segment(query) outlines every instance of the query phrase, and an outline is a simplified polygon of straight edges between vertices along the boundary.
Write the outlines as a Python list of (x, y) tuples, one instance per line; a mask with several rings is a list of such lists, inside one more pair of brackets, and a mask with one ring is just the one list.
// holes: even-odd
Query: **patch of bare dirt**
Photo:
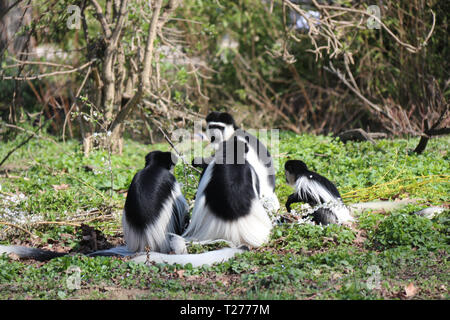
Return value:
[(99, 250), (103, 250), (112, 248), (118, 246), (123, 245), (123, 237), (119, 236), (112, 237), (104, 235), (101, 231), (94, 229), (94, 228), (84, 224), (81, 224), (81, 240), (79, 243), (79, 248), (75, 251), (78, 253), (82, 253), (84, 254)]

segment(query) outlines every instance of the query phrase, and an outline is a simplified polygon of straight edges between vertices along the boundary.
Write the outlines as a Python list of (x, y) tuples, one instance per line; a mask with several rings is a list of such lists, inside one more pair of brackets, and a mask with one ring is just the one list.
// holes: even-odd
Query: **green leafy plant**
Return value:
[(372, 243), (377, 247), (386, 248), (397, 246), (426, 247), (434, 248), (440, 241), (442, 237), (439, 231), (434, 228), (433, 222), (426, 218), (402, 213), (397, 213), (389, 216), (382, 221), (381, 222), (371, 238)]

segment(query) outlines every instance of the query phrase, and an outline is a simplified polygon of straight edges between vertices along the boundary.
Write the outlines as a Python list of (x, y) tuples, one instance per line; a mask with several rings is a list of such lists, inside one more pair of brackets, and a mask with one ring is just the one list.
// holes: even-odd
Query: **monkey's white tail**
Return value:
[[(89, 254), (89, 256), (136, 256), (130, 260), (139, 263), (149, 264), (153, 262), (158, 263), (174, 264), (185, 265), (190, 263), (194, 267), (198, 267), (204, 265), (210, 266), (214, 264), (224, 262), (235, 256), (236, 254), (248, 251), (248, 248), (244, 246), (237, 248), (224, 248), (199, 254), (187, 254), (186, 241), (182, 236), (171, 233), (168, 235), (171, 251), (175, 252), (175, 254), (168, 254), (157, 252), (137, 252), (129, 251), (126, 246), (117, 247), (106, 250), (99, 251)], [(231, 243), (225, 240), (211, 240), (196, 243), (201, 244), (212, 244), (216, 242), (223, 241)]]
[(236, 254), (246, 252), (244, 251), (249, 250), (244, 247), (239, 248), (224, 248), (203, 253), (197, 254), (174, 254), (174, 255), (151, 252), (147, 255), (147, 254), (140, 255), (136, 257), (131, 260), (137, 263), (141, 263), (148, 264), (152, 262), (158, 263), (175, 264), (185, 265), (190, 263), (194, 267), (199, 267), (205, 265), (211, 266), (211, 265), (224, 262), (234, 257)]
[(415, 199), (402, 199), (404, 200), (390, 201), (380, 201), (364, 202), (353, 204), (349, 204), (348, 206), (351, 212), (354, 213), (358, 212), (362, 212), (366, 210), (379, 210), (392, 211), (398, 209), (407, 205), (408, 204), (416, 203), (418, 201)]
[[(237, 254), (248, 251), (248, 248), (244, 246), (237, 248), (225, 248), (198, 254), (167, 254), (156, 252), (151, 252), (147, 253), (143, 252), (136, 253), (128, 250), (127, 246), (121, 246), (109, 249), (97, 251), (86, 255), (91, 257), (100, 256), (123, 256), (121, 257), (136, 256), (130, 260), (142, 264), (160, 263), (186, 265), (190, 263), (194, 267), (199, 267), (203, 265), (211, 266), (211, 265), (224, 262), (232, 258)], [(59, 253), (51, 251), (21, 246), (8, 246), (0, 245), (0, 255), (4, 253), (9, 254), (15, 254), (21, 258), (28, 259), (34, 259), (40, 261), (45, 261), (68, 254), (64, 253)], [(175, 241), (179, 246), (178, 250), (183, 247), (180, 242), (180, 237)]]

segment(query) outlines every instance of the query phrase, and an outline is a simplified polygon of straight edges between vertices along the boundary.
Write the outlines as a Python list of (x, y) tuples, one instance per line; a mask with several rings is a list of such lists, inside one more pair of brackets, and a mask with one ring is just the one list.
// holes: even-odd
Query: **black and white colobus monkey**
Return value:
[(267, 241), (272, 227), (271, 221), (260, 200), (260, 183), (256, 171), (248, 161), (249, 147), (245, 139), (236, 136), (223, 142), (213, 158), (202, 174), (197, 193), (191, 221), (183, 236), (186, 240), (200, 241), (221, 239), (229, 241), (236, 245), (247, 245), (253, 247), (258, 247)]
[[(126, 246), (91, 253), (90, 256), (103, 255), (132, 255), (139, 252), (145, 252), (147, 246), (154, 252), (167, 253), (171, 251), (171, 234), (180, 234), (184, 231), (188, 218), (188, 206), (179, 186), (172, 172), (177, 160), (176, 156), (169, 152), (154, 151), (147, 154), (145, 158), (145, 167), (136, 173), (129, 187), (122, 218), (123, 230)], [(19, 246), (0, 246), (0, 253), (14, 253), (23, 258), (31, 258), (43, 261), (65, 255), (65, 253), (60, 253), (44, 250)]]
[[(281, 207), (275, 193), (275, 171), (272, 158), (266, 147), (254, 136), (244, 130), (240, 129), (236, 124), (233, 117), (229, 113), (223, 112), (210, 112), (206, 118), (207, 126), (206, 133), (216, 150), (221, 146), (222, 142), (226, 141), (235, 136), (244, 138), (247, 142), (249, 149), (247, 160), (254, 169), (259, 178), (260, 188), (260, 196), (265, 206), (272, 211), (276, 211)], [(206, 167), (203, 163), (200, 166)]]
[(348, 208), (344, 205), (339, 192), (335, 185), (326, 178), (308, 169), (305, 163), (299, 160), (288, 160), (285, 164), (285, 174), (287, 184), (295, 188), (295, 192), (289, 196), (286, 205), (287, 211), (290, 212), (292, 203), (301, 202), (307, 203), (312, 207), (320, 205), (325, 205), (316, 209), (312, 214), (314, 223), (326, 225), (332, 223), (341, 223), (353, 220)]
[(136, 252), (144, 252), (147, 246), (153, 251), (164, 253), (171, 252), (169, 234), (176, 234), (180, 235), (184, 230), (189, 218), (188, 213), (188, 206), (180, 187), (173, 174), (173, 169), (177, 161), (177, 157), (170, 152), (152, 151), (145, 158), (145, 168), (136, 173), (130, 185), (127, 195), (122, 220), (125, 242), (129, 251)]

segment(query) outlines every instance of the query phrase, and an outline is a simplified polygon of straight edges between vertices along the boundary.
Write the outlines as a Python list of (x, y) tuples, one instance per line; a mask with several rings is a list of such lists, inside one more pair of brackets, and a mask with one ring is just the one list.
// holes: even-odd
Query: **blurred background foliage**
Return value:
[[(448, 25), (449, 1), (409, 1), (354, 1), (186, 0), (179, 3), (167, 22), (158, 29), (155, 45), (156, 49), (152, 66), (151, 90), (125, 120), (125, 135), (146, 143), (162, 139), (158, 126), (171, 130), (188, 125), (211, 110), (227, 110), (235, 115), (237, 122), (248, 128), (276, 127), (300, 133), (335, 134), (350, 128), (362, 128), (368, 131), (383, 131), (395, 135), (421, 135), (441, 117), (440, 127), (448, 127), (449, 66)], [(89, 119), (95, 110), (95, 71), (90, 74), (81, 93), (76, 95), (87, 73), (86, 69), (56, 76), (21, 81), (10, 78), (56, 71), (52, 66), (16, 63), (25, 60), (57, 63), (77, 68), (93, 59), (98, 60), (91, 66), (101, 72), (105, 58), (105, 42), (101, 35), (102, 29), (92, 1), (83, 0), (69, 1), (33, 0), (24, 12), (26, 1), (1, 15), (0, 68), (0, 114), (2, 121), (1, 131), (3, 139), (16, 135), (14, 130), (4, 124), (41, 123), (44, 118), (51, 119), (46, 128), (60, 137), (66, 120), (70, 137), (80, 139), (84, 130), (95, 132), (103, 130)], [(133, 68), (133, 57), (141, 57), (151, 16), (154, 10), (148, 4), (153, 2), (137, 0), (128, 3), (125, 25), (119, 41), (125, 55), (122, 63), (127, 72)], [(321, 19), (331, 12), (338, 23), (330, 37), (311, 34), (309, 26), (301, 23), (301, 17), (293, 11), (289, 3), (309, 12), (320, 12)], [(367, 15), (317, 7), (324, 6), (365, 10), (372, 4), (379, 5), (381, 22), (398, 38), (391, 36), (386, 29), (370, 29), (366, 27)], [(359, 92), (371, 102), (387, 110), (388, 117), (373, 110), (333, 72), (329, 72), (330, 62), (336, 70), (349, 71)], [(71, 4), (84, 8), (85, 26), (70, 30), (66, 25), (71, 16), (67, 9)], [(340, 52), (325, 51), (319, 56), (314, 53), (315, 48), (327, 45), (334, 38), (341, 42)], [(4, 12), (16, 1), (3, 1), (0, 10)], [(106, 0), (97, 0), (98, 4), (107, 11)], [(419, 49), (413, 52), (397, 40)], [(130, 98), (123, 93), (122, 101)], [(74, 103), (77, 107), (68, 115)], [(57, 71), (70, 69), (58, 67)]]

